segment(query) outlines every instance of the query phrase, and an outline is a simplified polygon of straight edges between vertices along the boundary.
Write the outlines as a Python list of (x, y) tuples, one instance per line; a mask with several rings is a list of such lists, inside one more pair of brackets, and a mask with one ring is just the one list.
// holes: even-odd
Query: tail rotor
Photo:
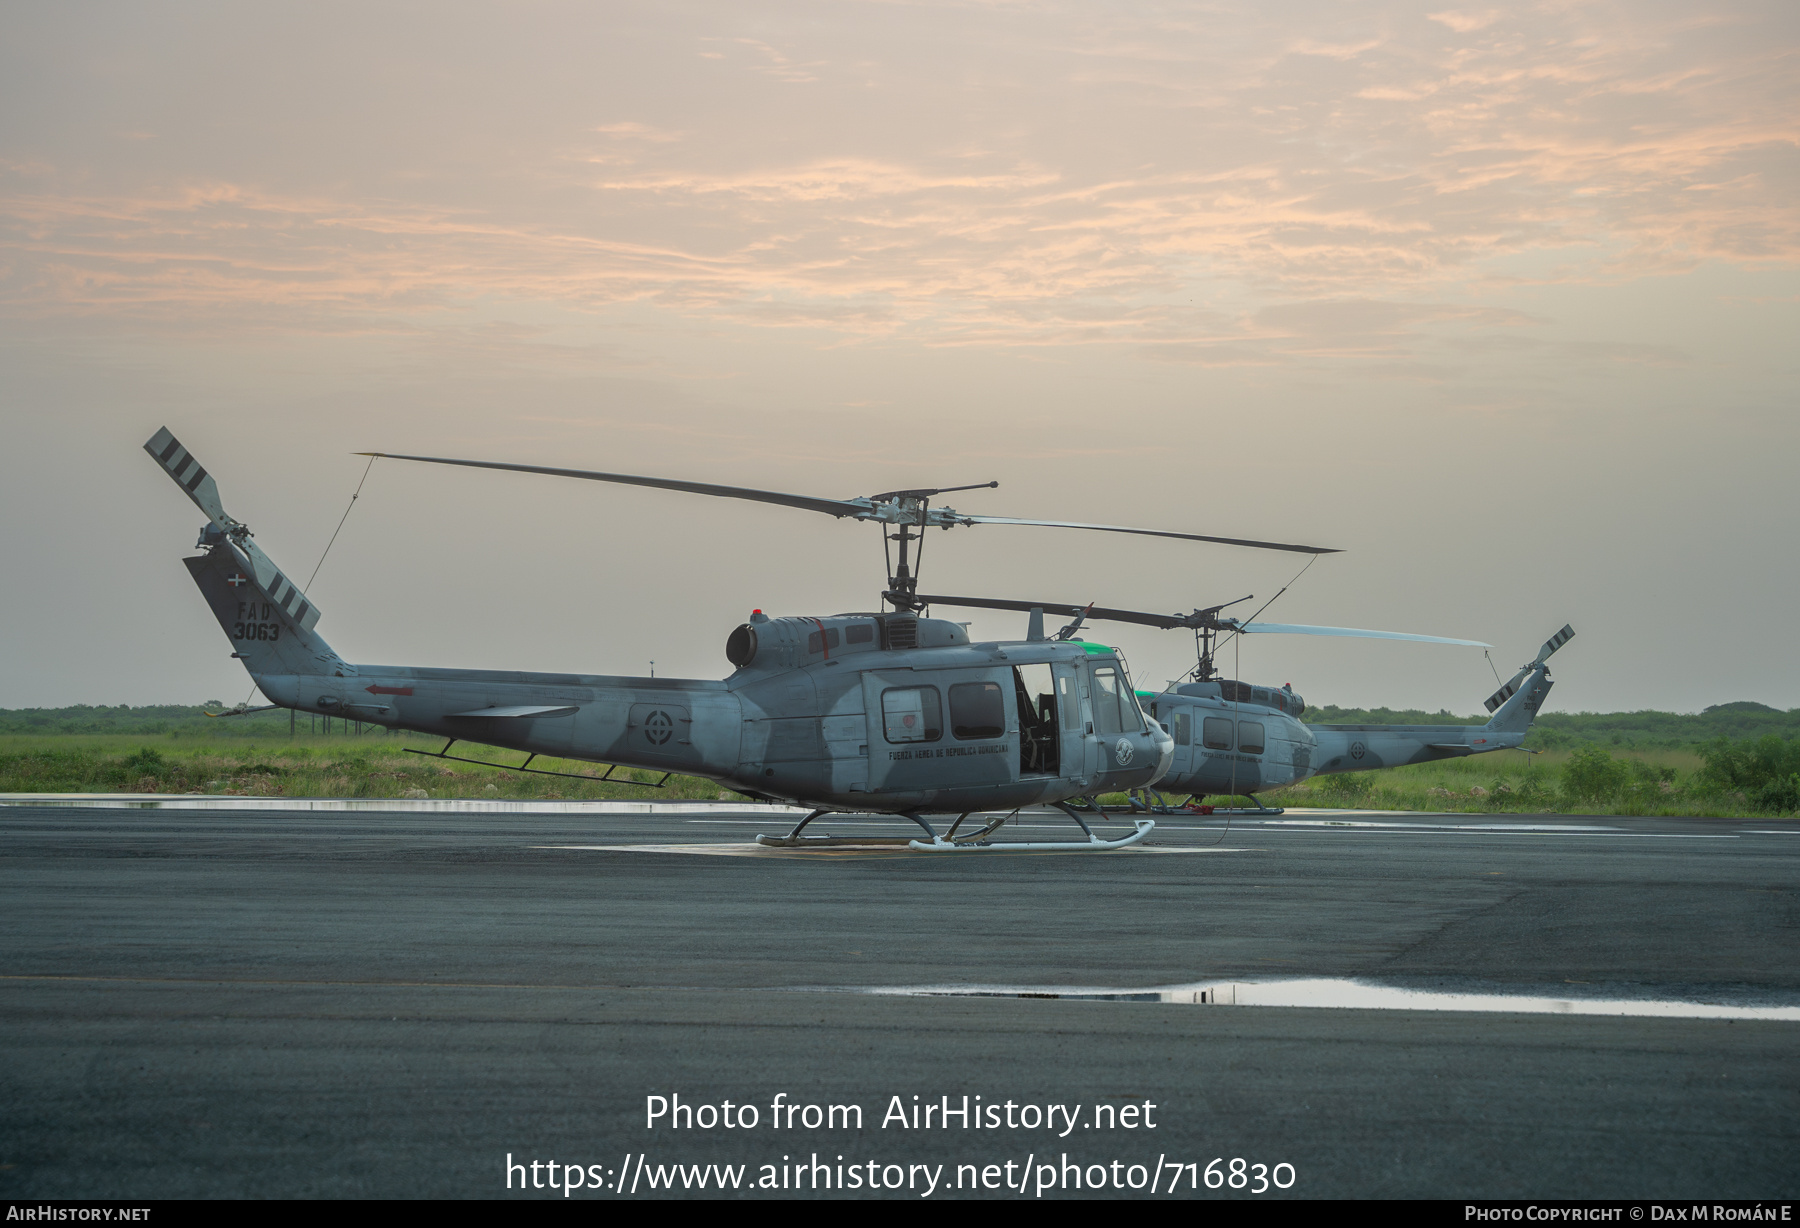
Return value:
[(1549, 657), (1575, 636), (1572, 626), (1567, 624), (1544, 643), (1533, 661), (1521, 667), (1513, 677), (1485, 701), (1485, 708), (1491, 713), (1495, 712), (1515, 694), (1528, 676), (1547, 661)]

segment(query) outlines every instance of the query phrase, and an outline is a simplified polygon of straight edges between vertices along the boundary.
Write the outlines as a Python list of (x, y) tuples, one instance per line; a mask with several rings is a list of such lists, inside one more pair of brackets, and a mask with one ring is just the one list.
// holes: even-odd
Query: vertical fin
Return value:
[(1484, 702), (1489, 713), (1495, 712), (1515, 694), (1529, 673), (1537, 667), (1541, 666), (1561, 647), (1572, 639), (1576, 634), (1571, 625), (1567, 625), (1548, 639), (1540, 649), (1534, 661), (1521, 668), (1509, 681)]
[(216, 482), (200, 463), (165, 426), (159, 429), (143, 447), (156, 460), (242, 556), (250, 579), (267, 599), (275, 604), (304, 631), (311, 631), (319, 620), (320, 612), (251, 539), (250, 529), (224, 511)]

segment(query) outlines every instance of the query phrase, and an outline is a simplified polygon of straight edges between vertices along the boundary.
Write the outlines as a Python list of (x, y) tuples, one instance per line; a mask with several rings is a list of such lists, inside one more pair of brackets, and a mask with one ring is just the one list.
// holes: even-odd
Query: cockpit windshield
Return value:
[(1098, 665), (1093, 669), (1093, 689), (1092, 696), (1095, 718), (1095, 732), (1102, 736), (1141, 732), (1143, 716), (1124, 671), (1123, 663)]

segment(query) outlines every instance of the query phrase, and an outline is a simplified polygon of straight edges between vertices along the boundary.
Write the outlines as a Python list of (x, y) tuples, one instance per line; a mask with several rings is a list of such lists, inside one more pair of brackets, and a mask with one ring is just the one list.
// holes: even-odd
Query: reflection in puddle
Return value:
[(1222, 1005), (1424, 1011), (1446, 1011), (1800, 1021), (1800, 1006), (1744, 1005), (1661, 999), (1615, 999), (1434, 991), (1398, 988), (1345, 979), (1297, 979), (1270, 981), (1226, 981), (1165, 987), (1131, 989), (981, 986), (874, 987), (865, 992), (881, 995), (1031, 998), (1100, 1001), (1133, 1001), (1193, 1005)]

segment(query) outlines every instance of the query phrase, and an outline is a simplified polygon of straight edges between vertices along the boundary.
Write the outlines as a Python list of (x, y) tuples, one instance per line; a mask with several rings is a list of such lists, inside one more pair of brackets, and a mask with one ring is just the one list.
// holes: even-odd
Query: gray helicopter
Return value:
[(1247, 796), (1299, 782), (1311, 776), (1429, 762), (1519, 747), (1552, 687), (1546, 660), (1576, 634), (1568, 624), (1544, 643), (1537, 656), (1485, 701), (1491, 720), (1480, 726), (1334, 725), (1304, 723), (1305, 701), (1288, 686), (1266, 687), (1220, 677), (1215, 667), (1217, 636), (1277, 633), (1396, 640), (1490, 648), (1483, 642), (1396, 632), (1241, 620), (1220, 614), (1235, 601), (1175, 616), (1128, 610), (977, 598), (928, 596), (919, 598), (928, 604), (1028, 611), (1034, 632), (1041, 632), (1043, 614), (1074, 615), (1076, 620), (1058, 634), (1068, 638), (1088, 618), (1195, 631), (1198, 664), (1185, 680), (1160, 693), (1137, 692), (1137, 698), (1155, 720), (1170, 731), (1174, 745), (1169, 770), (1154, 784), (1159, 792), (1194, 796)]
[[(759, 800), (797, 801), (814, 809), (786, 837), (758, 837), (763, 843), (790, 846), (834, 839), (801, 835), (811, 821), (833, 811), (905, 815), (927, 838), (886, 840), (930, 852), (1004, 848), (1113, 849), (1140, 840), (1153, 822), (1116, 841), (1097, 837), (1066, 799), (1150, 785), (1170, 767), (1177, 745), (1161, 724), (1144, 718), (1121, 654), (1100, 645), (1036, 635), (1023, 642), (971, 642), (963, 624), (925, 616), (915, 588), (923, 530), (987, 523), (1077, 528), (1314, 553), (1322, 548), (1102, 525), (966, 515), (930, 502), (944, 490), (895, 491), (850, 501), (627, 475), (428, 457), (400, 459), (572, 477), (765, 502), (877, 523), (900, 551), (883, 596), (891, 610), (820, 617), (768, 617), (758, 611), (729, 635), (725, 653), (736, 671), (722, 681), (355, 664), (343, 660), (315, 631), (320, 611), (254, 542), (249, 529), (224, 511), (215, 480), (165, 427), (144, 446), (208, 517), (189, 571), (269, 705), (445, 736), (438, 758), (487, 764), (449, 753), (460, 741), (514, 749), (530, 756), (507, 770), (545, 772), (531, 765), (540, 755), (610, 764), (604, 780), (623, 767), (705, 777)], [(1055, 805), (1082, 827), (1084, 841), (993, 843), (1004, 817), (959, 838), (959, 826), (974, 811), (1009, 812), (1033, 804)], [(926, 820), (928, 812), (959, 815), (943, 837)]]

